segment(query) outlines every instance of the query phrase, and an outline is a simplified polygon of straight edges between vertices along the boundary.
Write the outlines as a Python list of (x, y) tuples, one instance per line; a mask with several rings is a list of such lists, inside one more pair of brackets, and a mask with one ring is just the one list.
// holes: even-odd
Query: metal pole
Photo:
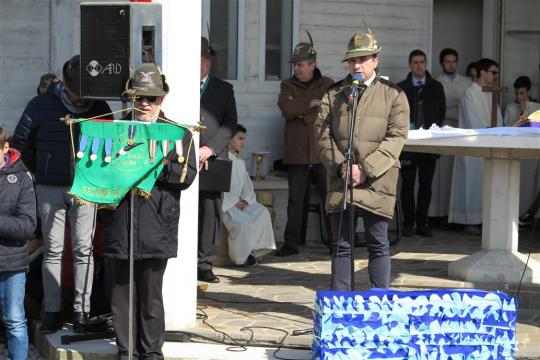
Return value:
[[(351, 280), (350, 287), (351, 291), (354, 291), (355, 285), (354, 253), (355, 221), (355, 214), (353, 198), (352, 166), (353, 164), (353, 146), (356, 112), (358, 102), (359, 92), (358, 88), (353, 88), (352, 108), (350, 113), (349, 136), (349, 141), (347, 153), (347, 157), (348, 177), (346, 182), (349, 188), (349, 202), (348, 206), (349, 220), (349, 243), (351, 254), (350, 258), (351, 264)], [(344, 194), (345, 199), (346, 194)]]
[[(133, 360), (133, 296), (134, 260), (133, 258), (134, 254), (133, 248), (134, 238), (134, 229), (133, 225), (134, 221), (134, 215), (135, 193), (133, 188), (130, 189), (129, 208), (129, 218), (128, 222), (129, 230), (129, 274), (128, 297), (128, 360)], [(135, 97), (131, 96), (131, 111), (132, 115), (131, 120), (134, 121), (136, 117), (134, 108)]]
[(353, 87), (351, 96), (352, 96), (349, 109), (349, 134), (347, 151), (345, 155), (346, 159), (346, 175), (343, 188), (343, 194), (342, 207), (340, 217), (340, 222), (338, 232), (338, 246), (336, 251), (339, 255), (339, 241), (341, 237), (343, 215), (347, 207), (347, 191), (350, 190), (349, 195), (348, 213), (349, 215), (349, 243), (351, 254), (350, 258), (351, 264), (351, 275), (350, 290), (353, 291), (355, 282), (354, 269), (354, 215), (353, 192), (352, 180), (353, 140), (355, 124), (356, 111), (358, 100), (359, 90)]

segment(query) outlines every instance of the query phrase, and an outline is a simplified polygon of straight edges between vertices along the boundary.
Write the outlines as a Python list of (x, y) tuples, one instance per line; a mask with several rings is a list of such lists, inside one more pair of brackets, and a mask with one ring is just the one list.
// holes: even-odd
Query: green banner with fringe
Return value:
[(154, 185), (166, 161), (166, 156), (172, 151), (176, 151), (179, 155), (183, 154), (181, 142), (186, 128), (177, 125), (166, 123), (147, 123), (135, 121), (84, 120), (79, 123), (81, 129), (78, 144), (75, 149), (76, 159), (74, 179), (70, 193), (85, 201), (110, 206), (116, 206), (133, 186), (138, 192), (149, 193)]

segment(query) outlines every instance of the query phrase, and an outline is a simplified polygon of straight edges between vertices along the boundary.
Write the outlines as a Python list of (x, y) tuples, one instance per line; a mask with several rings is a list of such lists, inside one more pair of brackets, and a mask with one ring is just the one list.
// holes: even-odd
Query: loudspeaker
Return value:
[(125, 89), (125, 85), (130, 76), (130, 68), (134, 69), (144, 63), (154, 63), (161, 67), (162, 48), (161, 4), (147, 3), (114, 3), (94, 2), (92, 3), (81, 3), (81, 85), (80, 94), (83, 98), (107, 100), (120, 100)]

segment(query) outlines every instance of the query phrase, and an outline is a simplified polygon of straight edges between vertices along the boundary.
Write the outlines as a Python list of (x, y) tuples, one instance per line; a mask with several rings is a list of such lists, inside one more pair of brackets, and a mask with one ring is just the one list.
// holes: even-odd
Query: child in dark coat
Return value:
[(17, 150), (9, 148), (8, 140), (4, 131), (0, 126), (0, 305), (7, 334), (7, 343), (10, 360), (27, 360), (28, 342), (27, 324), (24, 307), (26, 272), (28, 268), (28, 258), (27, 241), (31, 238), (36, 227), (36, 202), (33, 181), (26, 168), (20, 158), (20, 154)]

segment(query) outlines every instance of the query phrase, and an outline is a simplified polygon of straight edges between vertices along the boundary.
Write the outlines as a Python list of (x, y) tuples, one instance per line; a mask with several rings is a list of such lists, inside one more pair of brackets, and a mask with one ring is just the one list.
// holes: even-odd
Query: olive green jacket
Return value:
[[(353, 190), (354, 205), (375, 214), (388, 218), (393, 218), (400, 163), (399, 156), (406, 141), (409, 125), (409, 104), (403, 91), (392, 83), (377, 76), (376, 78), (364, 92), (357, 106), (354, 132), (353, 163), (358, 165), (365, 171), (367, 178), (366, 183), (356, 186)], [(351, 90), (351, 75), (331, 86), (323, 97), (314, 128), (321, 159), (327, 171), (328, 183), (328, 194), (326, 200), (326, 209), (328, 213), (340, 211), (342, 205), (344, 180), (338, 175), (346, 159), (345, 155), (348, 144), (349, 131), (348, 122), (349, 113), (348, 107)]]

